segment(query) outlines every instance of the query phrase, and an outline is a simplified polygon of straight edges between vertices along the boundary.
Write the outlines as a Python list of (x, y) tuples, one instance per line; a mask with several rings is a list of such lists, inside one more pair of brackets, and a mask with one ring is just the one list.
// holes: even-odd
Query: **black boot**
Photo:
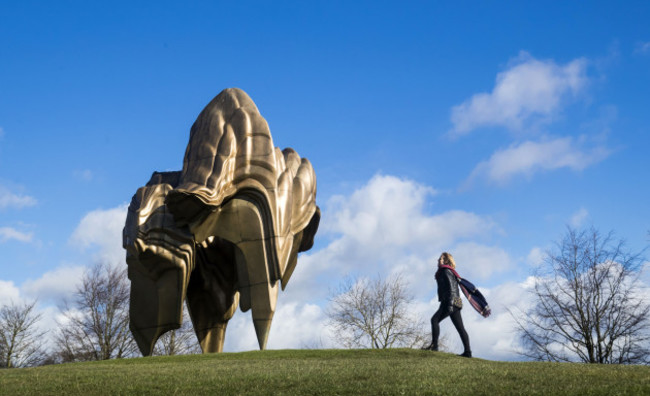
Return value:
[(438, 351), (438, 346), (436, 344), (432, 343), (430, 345), (420, 348), (423, 350)]
[(463, 352), (464, 353), (457, 355), (460, 356), (470, 358), (472, 357), (472, 355), (471, 351), (467, 351)]

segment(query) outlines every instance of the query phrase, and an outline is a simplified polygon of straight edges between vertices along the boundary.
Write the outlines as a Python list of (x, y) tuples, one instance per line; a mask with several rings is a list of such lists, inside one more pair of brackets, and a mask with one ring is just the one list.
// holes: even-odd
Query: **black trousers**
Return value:
[(444, 306), (441, 304), (437, 312), (431, 317), (432, 335), (432, 346), (436, 348), (438, 347), (438, 342), (440, 331), (439, 322), (448, 317), (450, 317), (461, 338), (465, 352), (471, 353), (471, 350), (468, 335), (464, 327), (461, 315), (460, 309), (455, 307), (450, 310), (448, 306)]

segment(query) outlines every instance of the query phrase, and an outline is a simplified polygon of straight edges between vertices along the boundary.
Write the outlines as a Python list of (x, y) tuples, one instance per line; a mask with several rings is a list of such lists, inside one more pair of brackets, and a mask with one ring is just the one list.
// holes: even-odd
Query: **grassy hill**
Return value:
[(0, 370), (0, 395), (106, 395), (137, 394), (148, 395), (193, 394), (227, 395), (241, 394), (330, 395), (353, 394), (378, 395), (384, 394), (471, 395), (477, 394), (494, 395), (504, 394), (541, 395), (557, 394), (588, 395), (650, 395), (650, 367), (546, 363), (536, 362), (500, 362), (462, 358), (451, 354), (405, 349), (387, 350), (289, 350), (127, 359), (99, 362), (70, 364), (22, 369)]

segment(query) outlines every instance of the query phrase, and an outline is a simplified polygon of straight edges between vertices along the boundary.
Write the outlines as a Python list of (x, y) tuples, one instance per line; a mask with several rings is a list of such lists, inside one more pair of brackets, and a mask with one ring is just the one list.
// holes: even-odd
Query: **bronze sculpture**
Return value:
[(227, 323), (239, 305), (242, 311), (251, 310), (260, 349), (265, 348), (278, 294), (278, 281), (284, 290), (296, 265), (298, 253), (310, 249), (320, 220), (320, 211), (315, 202), (316, 190), (316, 177), (310, 162), (289, 148), (281, 150), (273, 145), (268, 125), (251, 99), (241, 89), (225, 89), (207, 105), (192, 126), (181, 172), (154, 172), (146, 186), (139, 188), (130, 204), (123, 234), (123, 245), (127, 252), (128, 275), (131, 282), (130, 328), (143, 355), (149, 355), (161, 334), (181, 326), (183, 303), (186, 299), (194, 329), (204, 353), (222, 351)]

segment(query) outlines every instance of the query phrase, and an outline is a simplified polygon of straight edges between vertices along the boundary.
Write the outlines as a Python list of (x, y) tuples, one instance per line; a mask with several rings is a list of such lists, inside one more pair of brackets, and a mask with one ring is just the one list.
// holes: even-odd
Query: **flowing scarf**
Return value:
[(487, 301), (480, 291), (476, 288), (474, 284), (467, 280), (460, 277), (453, 267), (445, 265), (439, 265), (439, 268), (435, 276), (438, 277), (442, 269), (449, 269), (456, 277), (459, 283), (460, 288), (473, 308), (486, 319), (491, 313), (491, 309), (489, 306)]

